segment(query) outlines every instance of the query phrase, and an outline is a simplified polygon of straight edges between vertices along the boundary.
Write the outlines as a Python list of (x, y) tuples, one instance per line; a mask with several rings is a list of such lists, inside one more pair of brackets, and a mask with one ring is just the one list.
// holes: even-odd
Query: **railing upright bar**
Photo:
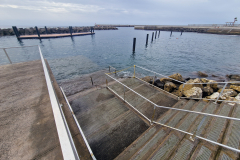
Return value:
[(12, 62), (9, 57), (6, 51), (6, 48), (3, 49), (10, 63), (11, 65), (12, 63)]
[(225, 83), (225, 84), (221, 91), (219, 95), (214, 103), (217, 103), (218, 100), (222, 94), (227, 85), (227, 83)]

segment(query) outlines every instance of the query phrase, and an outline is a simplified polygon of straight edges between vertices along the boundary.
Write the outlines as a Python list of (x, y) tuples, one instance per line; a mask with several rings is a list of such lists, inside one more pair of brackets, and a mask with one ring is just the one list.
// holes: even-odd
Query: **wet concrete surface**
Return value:
[[(0, 66), (0, 159), (42, 159), (54, 159), (59, 160), (63, 159), (62, 153), (58, 136), (47, 87), (42, 65), (41, 60), (34, 61), (8, 65)], [(61, 104), (63, 104), (63, 110), (75, 143), (80, 159), (91, 159), (91, 157), (73, 119), (62, 94), (48, 64), (47, 64), (56, 94)]]

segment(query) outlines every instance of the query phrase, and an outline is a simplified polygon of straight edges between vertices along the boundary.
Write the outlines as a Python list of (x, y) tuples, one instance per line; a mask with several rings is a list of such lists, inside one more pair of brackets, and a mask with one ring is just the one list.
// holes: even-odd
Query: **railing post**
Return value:
[(134, 67), (134, 71), (133, 78), (135, 78), (135, 64)]
[(108, 82), (106, 78), (106, 87), (108, 87)]
[(227, 83), (225, 83), (224, 88), (223, 86), (222, 90), (214, 103), (216, 104), (218, 100), (222, 94), (224, 90), (227, 85)]
[(154, 111), (152, 117), (151, 122), (150, 122), (152, 126), (153, 122), (152, 124), (155, 114), (155, 111), (156, 107), (154, 104)]
[(125, 101), (125, 85), (124, 87), (124, 103)]
[(154, 79), (155, 81), (156, 74), (154, 74), (152, 85), (154, 85)]
[(7, 53), (5, 48), (3, 49), (10, 63), (12, 64), (12, 62), (9, 57)]
[(184, 83), (182, 88), (181, 91), (181, 97), (180, 95), (179, 99), (182, 97), (183, 93), (183, 89), (185, 85), (185, 83)]

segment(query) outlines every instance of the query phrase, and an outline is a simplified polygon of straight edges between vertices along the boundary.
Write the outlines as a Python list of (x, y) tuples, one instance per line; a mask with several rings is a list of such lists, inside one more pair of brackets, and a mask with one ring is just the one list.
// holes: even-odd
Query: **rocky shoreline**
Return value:
[[(70, 33), (69, 28), (67, 27), (48, 27), (47, 30), (48, 34), (53, 34), (66, 33)], [(36, 35), (37, 33), (36, 29), (32, 27), (28, 28), (18, 28), (20, 35)], [(15, 34), (12, 28), (8, 28), (6, 29), (0, 29), (0, 36), (8, 36), (15, 35)], [(72, 27), (73, 33), (88, 32), (91, 30), (91, 27)], [(94, 30), (117, 30), (119, 29), (115, 27), (101, 26), (93, 26)], [(38, 28), (40, 34), (47, 34), (45, 28)]]
[[(178, 73), (172, 75), (167, 78), (162, 78), (152, 77), (148, 76), (141, 79), (160, 88), (179, 97), (194, 98), (205, 98), (204, 101), (209, 101), (205, 99), (212, 99), (216, 100), (221, 92), (225, 84), (221, 83), (213, 83), (218, 81), (208, 79), (206, 78), (200, 78), (190, 79), (192, 78), (183, 79), (182, 75)], [(219, 99), (220, 100), (233, 101), (238, 101), (239, 105), (240, 103), (240, 83), (232, 83), (227, 85)], [(228, 82), (240, 81), (240, 75), (228, 75), (225, 77), (229, 80)], [(199, 76), (203, 77), (207, 77), (207, 74), (200, 72), (198, 72)], [(200, 83), (209, 83), (207, 84), (198, 84)], [(218, 101), (219, 104), (222, 101)], [(231, 103), (229, 104), (233, 104), (235, 103)]]

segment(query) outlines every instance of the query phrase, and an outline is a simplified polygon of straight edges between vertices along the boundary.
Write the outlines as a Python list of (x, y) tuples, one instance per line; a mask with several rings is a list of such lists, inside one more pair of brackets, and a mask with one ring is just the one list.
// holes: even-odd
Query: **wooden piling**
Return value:
[(170, 38), (172, 35), (172, 31), (171, 29)]
[(16, 26), (12, 26), (14, 32), (17, 38), (19, 39), (20, 35), (18, 31)]
[(69, 26), (69, 30), (71, 37), (72, 35), (72, 28), (73, 27)]
[(46, 25), (45, 28), (46, 34), (48, 34), (48, 31)]
[(159, 39), (160, 33), (160, 29), (159, 32), (158, 37)]
[(183, 30), (182, 32), (181, 30), (181, 36), (182, 34)]
[(153, 43), (154, 33), (154, 32), (152, 32), (152, 41)]
[(155, 40), (157, 35), (157, 30), (155, 33)]
[(36, 31), (38, 35), (38, 38), (41, 39), (39, 31), (38, 32), (38, 28), (39, 27), (35, 26)]
[(146, 39), (146, 45), (148, 45), (148, 40), (149, 34), (147, 34)]
[(136, 38), (133, 38), (133, 52), (135, 52), (136, 40)]

